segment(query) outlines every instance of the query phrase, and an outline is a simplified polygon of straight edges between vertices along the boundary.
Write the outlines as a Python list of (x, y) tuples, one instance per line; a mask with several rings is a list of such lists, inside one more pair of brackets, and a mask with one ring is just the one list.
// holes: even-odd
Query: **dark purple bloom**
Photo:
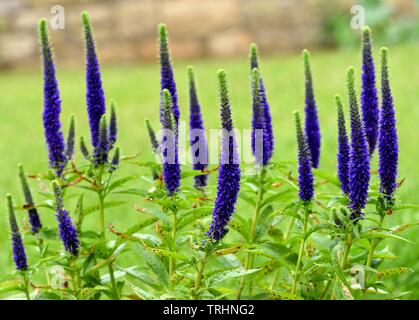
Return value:
[(109, 170), (111, 172), (113, 172), (118, 168), (120, 160), (120, 151), (119, 147), (116, 147), (115, 150), (114, 155), (111, 162), (111, 166)]
[(95, 45), (93, 37), (91, 24), (89, 16), (87, 12), (82, 12), (82, 19), (85, 38), (86, 62), (86, 99), (91, 135), (91, 140), (94, 147), (98, 146), (99, 140), (99, 125), (101, 117), (105, 114), (106, 110), (105, 101), (105, 97), (101, 78), (100, 67), (97, 55), (96, 54)]
[(224, 236), (227, 232), (226, 227), (231, 217), (235, 210), (235, 206), (240, 188), (240, 178), (241, 176), (239, 162), (239, 158), (231, 114), (231, 109), (228, 94), (228, 90), (226, 76), (224, 71), (220, 70), (218, 73), (219, 89), (221, 105), (220, 109), (222, 129), (220, 165), (218, 175), (218, 189), (214, 208), (212, 212), (213, 220), (207, 233), (213, 240), (218, 240)]
[(311, 201), (314, 195), (314, 180), (312, 172), (312, 167), (311, 162), (310, 153), (306, 138), (303, 132), (299, 111), (295, 111), (294, 113), (296, 129), (296, 135), (298, 147), (298, 170), (299, 174), (298, 178), (299, 190), (299, 198), (303, 201)]
[(21, 182), (22, 190), (24, 195), (25, 201), (25, 206), (29, 207), (28, 212), (29, 218), (29, 222), (31, 226), (31, 229), (33, 233), (37, 233), (42, 227), (42, 222), (41, 224), (40, 218), (34, 203), (29, 185), (22, 164), (18, 164), (19, 177)]
[(358, 105), (355, 89), (354, 78), (354, 68), (352, 67), (348, 69), (347, 76), (347, 82), (350, 112), (351, 140), (350, 162), (349, 173), (349, 189), (350, 207), (352, 211), (351, 217), (354, 219), (358, 218), (362, 216), (362, 210), (365, 206), (367, 202), (370, 176), (369, 155), (367, 143)]
[(154, 153), (158, 150), (159, 146), (159, 144), (156, 137), (155, 133), (152, 127), (151, 126), (149, 119), (146, 119), (145, 122), (146, 127), (149, 137), (152, 148)]
[(254, 68), (252, 71), (251, 77), (252, 89), (252, 138), (251, 143), (252, 151), (255, 157), (255, 161), (256, 165), (260, 166), (264, 166), (268, 164), (270, 155), (270, 143), (269, 139), (268, 134), (265, 127), (265, 109), (262, 102), (260, 92), (260, 81), (258, 69)]
[(74, 115), (71, 115), (69, 125), (68, 135), (67, 137), (66, 150), (65, 152), (67, 160), (71, 160), (72, 156), (74, 152), (75, 140), (75, 124)]
[[(190, 110), (190, 143), (192, 155), (193, 169), (201, 171), (205, 170), (207, 168), (208, 160), (208, 147), (201, 113), (201, 109), (196, 90), (193, 68), (188, 66), (189, 84)], [(207, 184), (207, 179), (208, 175), (197, 175), (195, 178), (195, 188), (204, 188)]]
[(368, 26), (363, 29), (362, 54), (362, 67), (363, 71), (362, 76), (362, 80), (361, 103), (363, 119), (366, 137), (368, 144), (370, 157), (374, 151), (377, 142), (379, 110), (375, 76), (375, 70), (372, 52), (371, 32)]
[(16, 219), (14, 205), (12, 197), (9, 193), (6, 197), (6, 202), (9, 215), (9, 219), (11, 235), (11, 239), (13, 252), (13, 259), (17, 270), (22, 271), (28, 268), (26, 255), (22, 239), (20, 233), (18, 225)]
[(266, 91), (264, 85), (259, 66), (258, 57), (258, 50), (256, 44), (252, 44), (250, 51), (250, 67), (252, 71), (255, 67), (259, 70), (260, 88), (259, 87), (260, 102), (263, 107), (264, 111), (264, 128), (266, 136), (266, 143), (264, 140), (264, 155), (266, 159), (265, 164), (267, 164), (272, 156), (274, 147), (274, 141), (272, 125), (272, 119), (269, 105), (267, 99), (266, 95)]
[(311, 156), (312, 166), (318, 169), (320, 156), (321, 136), (318, 115), (316, 103), (314, 94), (311, 69), (310, 64), (310, 55), (308, 51), (304, 49), (303, 54), (305, 77), (305, 132)]
[(76, 229), (67, 210), (64, 209), (61, 189), (59, 185), (55, 182), (53, 182), (53, 188), (56, 201), (56, 216), (58, 223), (59, 234), (62, 241), (64, 245), (66, 251), (71, 254), (77, 256), (79, 248), (79, 241)]
[(175, 192), (179, 190), (180, 184), (180, 168), (178, 159), (177, 128), (176, 121), (174, 118), (172, 105), (173, 103), (170, 93), (168, 89), (163, 89), (161, 97), (161, 122), (163, 130), (164, 131), (161, 146), (163, 165), (163, 177), (168, 195), (172, 196)]
[(56, 78), (52, 51), (46, 28), (47, 28), (47, 23), (45, 19), (42, 19), (39, 24), (39, 33), (44, 71), (44, 102), (43, 119), (44, 131), (49, 154), (49, 166), (54, 169), (57, 175), (60, 176), (65, 166), (67, 161), (65, 153), (65, 147), (63, 135), (61, 129), (60, 117), (61, 107), (61, 103), (58, 85)]
[(107, 163), (108, 161), (109, 146), (108, 131), (107, 123), (106, 119), (106, 115), (103, 115), (100, 121), (98, 143), (94, 150), (93, 158), (96, 166), (102, 165)]
[(349, 194), (349, 172), (350, 152), (350, 148), (348, 135), (345, 122), (345, 118), (344, 114), (343, 107), (340, 97), (336, 94), (335, 98), (337, 109), (338, 138), (337, 168), (338, 173), (338, 177), (341, 184), (341, 188), (344, 194)]
[(382, 48), (380, 52), (381, 56), (382, 69), (381, 72), (381, 90), (382, 102), (379, 127), (378, 147), (379, 155), (379, 164), (380, 192), (386, 195), (387, 199), (391, 199), (396, 188), (396, 183), (398, 163), (398, 140), (396, 126), (395, 110), (390, 85), (388, 71), (388, 48)]
[[(151, 146), (154, 154), (158, 154), (159, 146), (159, 142), (158, 142), (154, 131), (152, 127), (151, 126), (149, 119), (145, 119), (145, 123), (146, 127), (148, 133)], [(153, 176), (153, 180), (155, 180), (159, 179), (159, 175), (158, 171), (154, 168), (151, 168), (152, 176)]]
[(81, 152), (85, 158), (85, 159), (89, 160), (90, 159), (90, 155), (86, 145), (85, 142), (85, 140), (83, 136), (81, 136), (80, 139), (80, 148)]
[(161, 82), (161, 92), (165, 89), (169, 90), (173, 102), (172, 105), (172, 110), (174, 118), (176, 122), (177, 127), (180, 115), (178, 103), (177, 91), (172, 67), (168, 42), (168, 34), (166, 25), (160, 23), (159, 28), (159, 40), (160, 54), (159, 56), (160, 60)]
[(111, 100), (111, 111), (109, 123), (109, 149), (112, 149), (114, 145), (117, 140), (117, 120), (115, 108), (115, 104), (114, 100)]

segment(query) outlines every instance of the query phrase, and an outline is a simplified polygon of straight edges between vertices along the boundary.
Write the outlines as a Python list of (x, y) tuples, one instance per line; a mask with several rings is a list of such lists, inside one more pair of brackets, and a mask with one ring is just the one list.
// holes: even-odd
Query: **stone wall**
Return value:
[[(38, 60), (37, 35), (37, 22), (42, 16), (49, 19), (54, 15), (50, 12), (53, 5), (61, 5), (65, 11), (65, 30), (51, 30), (56, 54), (61, 63), (79, 61), (82, 50), (82, 40), (80, 14), (83, 10), (88, 10), (92, 19), (101, 59), (105, 61), (122, 61), (155, 60), (157, 54), (156, 47), (156, 25), (161, 22), (168, 24), (173, 55), (177, 58), (216, 56), (224, 57), (247, 53), (250, 42), (255, 41), (265, 53), (284, 51), (319, 46), (324, 39), (324, 20), (327, 14), (336, 9), (350, 8), (355, 1), (348, 0), (166, 0), (0, 0), (0, 66), (7, 67), (31, 65)], [(406, 3), (415, 0), (401, 0)]]

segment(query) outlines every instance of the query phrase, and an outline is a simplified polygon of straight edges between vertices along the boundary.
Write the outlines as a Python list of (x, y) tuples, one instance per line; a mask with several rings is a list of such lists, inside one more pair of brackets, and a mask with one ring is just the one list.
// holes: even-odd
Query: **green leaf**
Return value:
[(381, 271), (377, 273), (377, 278), (380, 280), (389, 276), (401, 274), (409, 272), (413, 272), (413, 270), (409, 268), (403, 267), (399, 267), (397, 268), (391, 268)]
[(240, 244), (232, 247), (220, 249), (215, 251), (214, 254), (217, 256), (222, 256), (226, 255), (233, 254), (239, 251), (241, 247), (241, 245)]
[(261, 268), (253, 269), (236, 268), (236, 269), (224, 271), (215, 274), (208, 278), (208, 286), (214, 285), (215, 284), (219, 282), (234, 278), (243, 276), (254, 273), (262, 269)]
[(415, 244), (414, 243), (404, 238), (391, 233), (382, 232), (378, 232), (372, 231), (374, 232), (368, 232), (364, 233), (359, 237), (362, 238), (370, 239), (375, 238), (387, 238), (401, 240), (407, 242), (411, 244)]
[(165, 286), (169, 285), (168, 284), (168, 274), (161, 260), (155, 255), (151, 252), (147, 250), (145, 250), (143, 246), (137, 243), (134, 247), (136, 251), (141, 257), (148, 266), (157, 277), (157, 279)]
[(406, 229), (410, 228), (410, 227), (419, 225), (419, 221), (415, 222), (409, 223), (399, 225), (392, 228), (391, 227), (392, 232), (401, 232), (405, 230)]
[[(128, 203), (127, 201), (110, 201), (104, 203), (104, 207), (105, 209), (110, 208), (121, 206)], [(88, 216), (87, 215), (97, 211), (99, 211), (100, 207), (98, 203), (97, 205), (94, 205), (87, 208), (84, 208), (83, 213), (84, 211), (84, 216)]]
[(128, 284), (137, 296), (138, 295), (141, 299), (146, 300), (156, 300), (157, 298), (157, 297), (147, 291), (140, 288), (136, 286), (129, 281), (127, 281)]
[(407, 209), (419, 209), (419, 205), (415, 204), (400, 204), (393, 208), (393, 211), (397, 211)]
[(151, 225), (157, 221), (159, 220), (157, 219), (153, 217), (154, 218), (149, 218), (139, 223), (128, 229), (126, 233), (127, 235), (131, 235)]
[(179, 230), (189, 225), (193, 222), (199, 219), (210, 215), (212, 211), (212, 207), (206, 206), (204, 207), (199, 207), (186, 211), (180, 215), (179, 215), (177, 223), (177, 227)]
[(137, 179), (141, 177), (141, 174), (133, 174), (119, 179), (115, 181), (107, 187), (106, 192), (107, 194), (111, 192), (113, 190), (119, 187), (132, 180)]
[(160, 210), (156, 208), (141, 208), (135, 207), (135, 209), (139, 212), (148, 214), (167, 224), (170, 224), (170, 220), (168, 216), (163, 212)]
[(270, 298), (274, 300), (305, 300), (301, 297), (287, 292), (275, 291), (274, 291), (268, 288), (265, 288), (265, 290)]

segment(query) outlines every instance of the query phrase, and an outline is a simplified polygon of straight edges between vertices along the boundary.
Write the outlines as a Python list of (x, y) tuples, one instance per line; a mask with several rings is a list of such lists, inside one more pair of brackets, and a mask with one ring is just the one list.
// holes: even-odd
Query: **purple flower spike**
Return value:
[(260, 166), (264, 166), (268, 164), (270, 156), (270, 143), (268, 135), (265, 124), (265, 109), (262, 102), (261, 98), (260, 85), (260, 79), (258, 69), (254, 68), (251, 75), (252, 91), (252, 142), (251, 140), (252, 151), (255, 157), (255, 161), (256, 165)]
[(312, 168), (310, 156), (310, 152), (308, 146), (306, 138), (304, 135), (302, 127), (300, 115), (299, 111), (295, 111), (294, 114), (295, 119), (296, 133), (298, 148), (298, 168), (299, 174), (298, 178), (299, 190), (299, 198), (303, 201), (311, 201), (314, 195), (314, 180), (312, 172)]
[(98, 145), (95, 147), (93, 157), (94, 162), (95, 166), (98, 166), (106, 164), (108, 162), (109, 146), (108, 130), (106, 118), (106, 115), (103, 115), (100, 121), (99, 130), (99, 138)]
[(74, 152), (75, 142), (75, 121), (73, 113), (70, 117), (68, 133), (67, 138), (66, 148), (65, 152), (67, 160), (68, 161), (70, 161), (72, 157)]
[(381, 193), (385, 194), (387, 199), (391, 200), (395, 191), (398, 165), (398, 140), (396, 126), (395, 110), (390, 86), (388, 70), (388, 49), (383, 47), (380, 51), (381, 59), (381, 89), (382, 103), (379, 127), (378, 147), (379, 155), (379, 163), (380, 191)]
[(117, 119), (114, 100), (111, 100), (111, 111), (109, 123), (109, 149), (112, 149), (114, 145), (117, 140)]
[(351, 218), (356, 219), (362, 216), (362, 210), (365, 206), (367, 202), (370, 176), (369, 155), (367, 143), (358, 105), (355, 89), (354, 78), (354, 68), (352, 67), (348, 69), (347, 76), (347, 85), (349, 101), (350, 111), (351, 137), (350, 165), (349, 170), (349, 189), (350, 207), (352, 211)]
[(343, 107), (340, 97), (336, 94), (335, 99), (337, 110), (338, 136), (338, 142), (337, 165), (338, 177), (341, 184), (341, 188), (344, 194), (349, 194), (349, 172), (350, 152), (350, 148), (348, 135), (345, 122), (345, 118), (344, 114)]
[(168, 89), (170, 93), (172, 101), (172, 109), (173, 115), (177, 126), (179, 121), (180, 113), (178, 103), (177, 91), (172, 67), (168, 42), (168, 34), (166, 25), (160, 24), (158, 28), (159, 32), (160, 61), (161, 83), (161, 91)]
[(371, 32), (369, 27), (365, 27), (363, 30), (362, 53), (362, 67), (363, 71), (362, 76), (362, 80), (361, 103), (364, 127), (369, 149), (370, 157), (373, 153), (377, 142), (379, 110), (376, 85), (374, 61), (372, 53)]
[(162, 92), (161, 101), (161, 121), (164, 132), (161, 145), (163, 164), (163, 177), (168, 195), (172, 196), (175, 192), (179, 190), (180, 184), (180, 168), (178, 158), (177, 131), (176, 121), (172, 112), (173, 101), (172, 101), (170, 93), (168, 89), (164, 89)]
[(227, 232), (226, 227), (231, 217), (235, 210), (235, 206), (240, 188), (240, 178), (241, 176), (239, 162), (239, 156), (237, 150), (237, 146), (235, 138), (230, 106), (226, 76), (224, 71), (220, 70), (217, 74), (218, 77), (221, 106), (220, 110), (221, 114), (221, 122), (223, 131), (221, 145), (221, 154), (220, 165), (218, 175), (218, 189), (214, 208), (212, 212), (213, 220), (207, 233), (215, 241), (221, 239)]
[(266, 91), (264, 85), (259, 66), (258, 57), (258, 50), (256, 44), (252, 44), (250, 50), (250, 66), (251, 70), (256, 68), (259, 70), (260, 88), (259, 87), (260, 102), (263, 107), (264, 111), (264, 129), (266, 133), (266, 142), (264, 142), (264, 146), (266, 149), (266, 157), (265, 164), (267, 164), (271, 158), (273, 153), (274, 145), (274, 139), (272, 125), (272, 120), (271, 116), (270, 107), (268, 103), (266, 95)]
[(305, 77), (305, 132), (311, 156), (312, 162), (312, 166), (317, 169), (319, 165), (320, 155), (321, 137), (320, 128), (316, 103), (314, 94), (311, 69), (310, 64), (310, 55), (308, 51), (304, 49), (303, 54)]
[[(197, 94), (193, 68), (190, 66), (188, 67), (189, 85), (190, 107), (190, 142), (193, 164), (193, 169), (196, 170), (202, 171), (207, 168), (208, 160), (208, 147), (201, 113), (201, 109)], [(196, 175), (194, 184), (195, 188), (200, 189), (207, 185), (207, 179), (208, 175)]]
[(49, 154), (49, 166), (54, 169), (57, 175), (60, 176), (67, 162), (65, 151), (65, 145), (60, 123), (61, 103), (58, 85), (56, 78), (52, 50), (46, 28), (47, 28), (47, 23), (45, 19), (41, 19), (39, 25), (39, 34), (41, 46), (41, 51), (43, 60), (44, 76), (44, 102), (43, 119), (44, 131)]
[(105, 97), (101, 78), (100, 67), (95, 48), (90, 18), (87, 12), (82, 12), (82, 19), (85, 38), (86, 62), (86, 98), (92, 144), (95, 148), (99, 142), (99, 125), (101, 117), (105, 114), (106, 110), (105, 101)]
[(6, 203), (9, 215), (9, 219), (11, 235), (11, 239), (13, 252), (13, 259), (17, 270), (22, 271), (26, 270), (28, 268), (26, 255), (22, 239), (16, 219), (14, 205), (12, 197), (10, 194), (7, 194), (6, 199)]
[(39, 232), (38, 231), (42, 228), (42, 224), (36, 207), (33, 200), (32, 195), (22, 164), (18, 164), (18, 170), (19, 178), (21, 182), (22, 190), (24, 195), (25, 201), (25, 205), (30, 207), (28, 210), (29, 220), (30, 226), (31, 224), (31, 229), (34, 234)]
[(54, 180), (53, 184), (52, 184), (56, 201), (56, 216), (58, 223), (59, 234), (62, 241), (64, 245), (66, 251), (72, 255), (77, 256), (79, 248), (79, 241), (76, 229), (67, 210), (64, 209), (61, 188)]

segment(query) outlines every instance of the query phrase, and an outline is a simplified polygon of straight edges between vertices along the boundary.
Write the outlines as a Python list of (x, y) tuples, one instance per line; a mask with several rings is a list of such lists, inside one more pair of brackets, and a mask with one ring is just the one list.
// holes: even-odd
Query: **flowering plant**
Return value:
[[(136, 156), (123, 155), (118, 146), (117, 106), (111, 99), (109, 114), (90, 18), (86, 12), (82, 14), (86, 59), (86, 101), (91, 140), (80, 137), (79, 148), (84, 160), (75, 161), (76, 128), (74, 115), (70, 118), (67, 137), (63, 136), (60, 116), (61, 103), (51, 44), (45, 19), (40, 21), (39, 34), (44, 75), (44, 99), (43, 120), (50, 170), (45, 173), (28, 176), (19, 164), (19, 175), (25, 203), (15, 203), (10, 193), (6, 198), (15, 270), (0, 280), (0, 294), (29, 299), (366, 299), (392, 299), (402, 297), (406, 292), (393, 292), (387, 288), (386, 278), (412, 270), (403, 267), (384, 269), (381, 262), (396, 257), (383, 243), (388, 239), (406, 240), (399, 234), (416, 223), (389, 227), (384, 224), (385, 217), (415, 205), (403, 205), (396, 199), (397, 187), (398, 145), (395, 112), (388, 71), (389, 49), (381, 48), (381, 102), (378, 101), (371, 47), (371, 31), (366, 27), (363, 32), (363, 65), (361, 103), (358, 102), (354, 68), (350, 67), (347, 73), (348, 109), (340, 97), (336, 95), (338, 148), (336, 174), (322, 171), (320, 160), (321, 134), (309, 52), (303, 51), (305, 83), (305, 120), (298, 110), (294, 112), (296, 135), (296, 162), (278, 161), (274, 153), (274, 124), (261, 70), (257, 47), (253, 43), (250, 49), (251, 135), (246, 143), (251, 146), (255, 164), (242, 164), (234, 122), (235, 104), (230, 100), (227, 73), (221, 69), (217, 73), (221, 135), (218, 164), (210, 165), (208, 158), (209, 147), (194, 69), (189, 67), (190, 126), (189, 141), (193, 163), (191, 168), (181, 163), (179, 151), (180, 111), (166, 25), (158, 26), (161, 85), (156, 101), (161, 127), (160, 134), (156, 133), (147, 119), (146, 128), (157, 162), (144, 162)], [(138, 223), (123, 229), (116, 228), (106, 214), (112, 208), (122, 213), (129, 208), (138, 212)], [(378, 148), (379, 163), (378, 168), (379, 185), (370, 184), (371, 167), (370, 158)], [(43, 202), (33, 198), (32, 179), (42, 186)], [(28, 212), (29, 230), (20, 228), (17, 212)], [(46, 225), (42, 218), (49, 211), (55, 212), (56, 226)], [(138, 168), (138, 174), (124, 175), (124, 165)], [(350, 132), (347, 132), (345, 114), (349, 114)], [(86, 219), (94, 220), (93, 228), (86, 226)], [(209, 180), (216, 175), (217, 189)], [(243, 212), (244, 207), (252, 211), (250, 216)], [(281, 157), (280, 140), (276, 152)]]

